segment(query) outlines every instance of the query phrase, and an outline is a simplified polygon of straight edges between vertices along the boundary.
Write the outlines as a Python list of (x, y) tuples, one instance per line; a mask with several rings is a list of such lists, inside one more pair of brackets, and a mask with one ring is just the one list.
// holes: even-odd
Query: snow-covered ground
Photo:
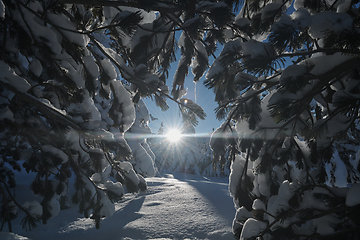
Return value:
[[(96, 229), (93, 220), (84, 218), (75, 207), (60, 212), (58, 216), (52, 219), (45, 225), (40, 224), (36, 230), (26, 232), (20, 226), (21, 216), (13, 223), (13, 233), (35, 240), (69, 240), (76, 239), (97, 240), (101, 239), (110, 240), (122, 239), (126, 240), (139, 239), (234, 239), (231, 230), (232, 221), (235, 211), (232, 199), (228, 192), (228, 178), (206, 178), (194, 175), (176, 174), (167, 174), (163, 177), (147, 178), (148, 186), (148, 191), (144, 193), (132, 194), (126, 194), (123, 200), (116, 205), (116, 212), (112, 217), (101, 220), (100, 229)], [(0, 239), (15, 239), (7, 233), (0, 232)]]

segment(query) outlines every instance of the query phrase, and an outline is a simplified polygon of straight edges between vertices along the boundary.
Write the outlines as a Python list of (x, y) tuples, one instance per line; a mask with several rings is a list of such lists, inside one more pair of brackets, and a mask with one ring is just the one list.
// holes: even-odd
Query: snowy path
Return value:
[(178, 174), (174, 176), (170, 174), (162, 178), (147, 178), (149, 190), (145, 193), (135, 194), (127, 194), (122, 202), (116, 205), (116, 213), (112, 217), (102, 220), (99, 230), (95, 229), (92, 219), (84, 219), (74, 208), (63, 211), (55, 218), (50, 220), (47, 225), (40, 225), (37, 230), (29, 232), (23, 231), (18, 223), (14, 223), (14, 232), (34, 240), (48, 239), (59, 240), (85, 239), (90, 240), (109, 239), (113, 240), (120, 239), (128, 240), (137, 239), (233, 239), (231, 231), (232, 220), (235, 212), (232, 200), (229, 195), (227, 178), (216, 178), (206, 179), (200, 176)]

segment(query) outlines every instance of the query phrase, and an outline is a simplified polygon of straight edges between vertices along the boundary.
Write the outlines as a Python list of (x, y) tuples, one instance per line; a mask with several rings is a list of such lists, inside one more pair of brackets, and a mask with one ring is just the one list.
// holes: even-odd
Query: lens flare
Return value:
[(175, 129), (171, 129), (167, 132), (166, 137), (170, 142), (174, 142), (175, 143), (179, 141), (182, 137), (182, 135), (180, 131), (181, 130)]

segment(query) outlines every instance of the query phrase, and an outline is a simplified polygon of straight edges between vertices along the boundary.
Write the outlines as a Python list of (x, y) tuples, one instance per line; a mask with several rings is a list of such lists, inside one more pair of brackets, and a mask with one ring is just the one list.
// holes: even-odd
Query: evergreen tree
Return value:
[[(72, 203), (79, 205), (79, 210), (84, 216), (93, 218), (98, 228), (101, 218), (110, 216), (115, 212), (114, 202), (120, 199), (125, 192), (124, 185), (128, 191), (144, 190), (147, 186), (142, 176), (153, 175), (155, 168), (141, 168), (144, 162), (140, 161), (141, 149), (148, 154), (146, 165), (152, 164), (151, 151), (144, 141), (139, 144), (133, 142), (133, 152), (124, 136), (127, 131), (135, 132), (141, 128), (146, 129), (146, 114), (140, 116), (144, 107), (141, 98), (151, 96), (162, 109), (167, 109), (165, 97), (184, 105), (181, 101), (169, 96), (165, 81), (170, 63), (175, 60), (174, 28), (178, 25), (177, 20), (171, 19), (172, 14), (165, 15), (175, 6), (171, 3), (166, 7), (150, 1), (146, 5), (140, 1), (127, 1), (109, 2), (30, 0), (0, 0), (0, 7), (0, 199), (0, 211), (1, 231), (7, 223), (10, 232), (12, 221), (20, 210), (26, 214), (22, 222), (24, 227), (33, 229), (40, 220), (44, 223), (59, 213), (61, 199), (66, 195), (70, 177), (74, 176), (75, 193), (71, 197)], [(31, 195), (28, 199), (17, 199), (12, 189), (16, 189), (16, 180), (14, 170), (24, 174), (36, 173), (30, 184), (33, 193), (43, 198), (40, 202), (35, 201)], [(202, 112), (196, 106), (188, 113), (202, 116)], [(157, 15), (155, 11), (165, 12)]]
[(161, 126), (159, 127), (158, 132), (159, 135), (163, 135), (164, 133), (164, 129), (163, 122), (161, 122)]
[[(24, 227), (33, 229), (38, 221), (45, 223), (51, 218), (57, 215), (60, 209), (59, 201), (67, 192), (69, 178), (75, 174), (75, 192), (71, 197), (72, 202), (79, 205), (79, 210), (84, 216), (93, 218), (98, 228), (101, 218), (111, 216), (115, 210), (113, 203), (124, 195), (124, 187), (144, 185), (126, 160), (131, 156), (131, 150), (122, 136), (135, 122), (135, 110), (129, 88), (120, 81), (119, 74), (123, 69), (115, 69), (114, 64), (122, 65), (120, 56), (108, 46), (106, 31), (100, 25), (116, 24), (125, 31), (131, 32), (131, 26), (121, 26), (126, 20), (138, 25), (142, 18), (141, 13), (126, 11), (116, 18), (107, 15), (105, 10), (82, 6), (65, 5), (56, 1), (1, 1), (1, 53), (0, 100), (1, 122), (0, 168), (1, 210), (0, 219), (3, 227), (6, 222), (11, 232), (11, 220), (15, 217), (17, 208), (26, 213), (22, 222)], [(35, 194), (42, 197), (41, 204), (30, 197), (28, 202), (21, 202), (26, 199), (16, 199), (11, 189), (16, 186), (14, 171), (36, 172), (36, 176), (32, 181), (30, 187)]]
[(240, 153), (235, 155), (231, 167), (230, 188), (237, 210), (232, 229), (238, 239), (359, 239), (360, 226), (359, 215), (359, 176), (359, 102), (360, 98), (359, 21), (359, 1), (333, 1), (279, 0), (273, 1), (257, 0), (243, 2), (243, 6), (231, 25), (230, 38), (225, 44), (223, 50), (211, 66), (206, 76), (206, 85), (213, 89), (218, 103), (217, 116), (226, 120), (214, 136), (212, 142), (215, 157), (224, 153), (229, 147)]
[(229, 176), (230, 172), (230, 161), (228, 162), (229, 164), (222, 164), (222, 162), (215, 160), (214, 156), (213, 155), (213, 151), (210, 147), (210, 137), (199, 137), (201, 138), (197, 138), (199, 145), (199, 149), (200, 155), (198, 160), (197, 158), (197, 163), (198, 163), (201, 174), (204, 176), (212, 177)]
[(150, 118), (148, 110), (144, 103), (140, 98), (139, 102), (135, 105), (136, 117), (135, 122), (125, 135), (127, 142), (132, 150), (132, 157), (130, 161), (133, 165), (136, 172), (142, 176), (147, 177), (154, 177), (157, 170), (155, 166), (155, 156), (148, 143), (148, 138), (152, 134), (150, 129), (148, 125)]
[[(0, 0), (0, 138), (0, 166), (1, 222), (9, 225), (19, 209), (25, 212), (24, 226), (32, 228), (39, 218), (45, 223), (58, 212), (59, 197), (65, 195), (69, 178), (74, 173), (76, 194), (71, 199), (87, 217), (91, 213), (98, 227), (101, 218), (111, 215), (114, 211), (113, 202), (124, 194), (123, 184), (136, 191), (144, 180), (136, 174), (129, 160), (136, 166), (136, 159), (123, 135), (136, 123), (136, 107), (143, 97), (151, 97), (163, 110), (167, 109), (166, 98), (176, 101), (188, 122), (187, 131), (192, 131), (198, 120), (205, 116), (201, 108), (190, 100), (183, 98), (186, 93), (184, 82), (190, 68), (196, 83), (203, 76), (209, 65), (209, 56), (216, 57), (206, 74), (205, 84), (214, 91), (219, 106), (216, 110), (217, 117), (225, 121), (215, 132), (211, 141), (215, 164), (222, 166), (227, 153), (231, 162), (230, 192), (234, 198), (237, 210), (233, 226), (234, 234), (240, 239), (330, 239), (334, 237), (357, 240), (359, 229), (359, 134), (358, 123), (359, 101), (359, 2), (355, 0), (245, 0), (201, 1), (150, 0), (112, 1), (84, 0), (40, 1)], [(35, 172), (36, 176), (31, 185), (32, 190), (43, 197), (43, 201), (20, 204), (10, 190), (16, 186), (14, 171), (21, 171), (20, 162), (27, 172)], [(180, 57), (169, 96), (165, 84), (171, 63), (175, 61), (178, 46)], [(147, 127), (145, 123), (138, 117), (138, 126)], [(216, 56), (219, 45), (224, 45), (220, 54)]]

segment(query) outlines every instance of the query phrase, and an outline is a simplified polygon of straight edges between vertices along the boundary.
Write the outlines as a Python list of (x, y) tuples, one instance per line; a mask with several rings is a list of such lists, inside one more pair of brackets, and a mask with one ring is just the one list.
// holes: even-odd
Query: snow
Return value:
[[(262, 98), (262, 110), (260, 116), (261, 116), (261, 120), (258, 125), (258, 129), (264, 129), (261, 131), (256, 131), (249, 129), (249, 124), (245, 121), (238, 121), (235, 126), (237, 131), (241, 136), (249, 138), (254, 138), (258, 137), (264, 139), (273, 139), (278, 133), (277, 128), (281, 127), (284, 123), (276, 123), (276, 119), (272, 118), (269, 110), (267, 107), (273, 103), (279, 98), (283, 97), (282, 93), (275, 94), (278, 93), (274, 91)], [(243, 95), (244, 97), (254, 91), (252, 88), (247, 93)], [(293, 97), (297, 97), (297, 95), (293, 94)], [(289, 98), (291, 97), (286, 96)]]
[(61, 63), (61, 68), (64, 73), (81, 89), (85, 88), (85, 83), (83, 78), (77, 68), (73, 65), (67, 60), (62, 60)]
[(311, 25), (312, 21), (311, 15), (310, 14), (307, 10), (303, 8), (299, 8), (298, 10), (294, 12), (290, 15), (282, 15), (282, 16), (278, 22), (274, 23), (271, 27), (272, 31), (281, 31), (281, 28), (288, 27), (295, 29), (298, 29), (303, 30)]
[(327, 208), (319, 199), (314, 197), (314, 194), (320, 194), (318, 193), (325, 194), (329, 194), (329, 191), (323, 188), (317, 187), (315, 187), (313, 191), (307, 190), (308, 191), (304, 191), (303, 197), (303, 201), (301, 203), (301, 209), (306, 209), (306, 208), (310, 209), (313, 208), (323, 210), (328, 210), (328, 206)]
[(5, 6), (2, 0), (0, 0), (0, 18), (3, 19), (5, 18)]
[[(90, 178), (94, 183), (98, 183), (106, 181), (111, 171), (111, 167), (108, 165), (103, 168), (101, 173), (97, 173), (99, 172), (93, 174)], [(99, 153), (101, 153), (100, 149), (98, 152)]]
[(346, 202), (345, 202), (347, 206), (352, 207), (357, 205), (360, 204), (360, 183), (357, 183), (352, 186), (347, 193), (346, 198)]
[(145, 176), (151, 177), (155, 176), (156, 172), (156, 169), (154, 165), (154, 158), (149, 154), (148, 150), (152, 151), (148, 148), (147, 150), (144, 146), (148, 145), (145, 140), (141, 142), (136, 139), (134, 140), (127, 140), (128, 143), (133, 152), (134, 160), (135, 158), (134, 164), (135, 164), (134, 168), (137, 172), (142, 174)]
[(283, 5), (282, 3), (270, 3), (265, 6), (261, 14), (261, 20), (262, 22), (266, 21), (275, 14), (273, 13), (279, 11), (280, 9)]
[(67, 132), (66, 136), (66, 140), (69, 142), (69, 146), (80, 152), (83, 152), (82, 146), (80, 146), (80, 134), (76, 131), (72, 129), (71, 130)]
[(42, 66), (39, 60), (38, 59), (34, 59), (36, 60), (31, 61), (29, 65), (29, 68), (34, 75), (38, 77), (41, 75), (42, 71)]
[[(70, 42), (80, 46), (86, 46), (89, 42), (89, 38), (87, 35), (69, 31), (67, 30), (60, 30), (62, 34), (58, 34), (59, 36), (63, 36)], [(48, 13), (47, 16), (51, 22), (56, 23), (56, 25), (60, 26), (63, 28), (71, 30), (76, 31), (76, 24), (72, 23), (69, 18), (62, 14), (56, 14)]]
[(294, 22), (300, 30), (302, 30), (310, 26), (312, 22), (311, 16), (309, 12), (305, 9), (304, 8), (300, 8), (292, 14), (291, 13), (291, 18), (292, 16)]
[[(89, 93), (86, 91), (84, 91), (84, 98), (82, 103), (80, 104), (71, 103), (69, 107), (68, 108), (68, 112), (73, 112), (74, 114), (78, 113), (85, 112), (90, 114), (90, 119), (88, 120), (95, 121), (101, 121), (101, 113), (100, 113), (98, 108), (95, 105), (94, 101), (90, 96), (89, 98)], [(81, 122), (83, 121), (81, 117)]]
[[(235, 212), (232, 200), (228, 193), (228, 178), (205, 178), (197, 175), (175, 174), (168, 174), (163, 177), (147, 178), (148, 189), (145, 193), (131, 194), (125, 194), (123, 200), (115, 204), (115, 209), (111, 217), (103, 219), (100, 223), (100, 229), (96, 229), (93, 220), (82, 216), (75, 207), (61, 211), (57, 217), (50, 219), (46, 225), (40, 224), (36, 230), (32, 231), (22, 230), (20, 225), (21, 217), (17, 218), (13, 223), (13, 229), (15, 233), (30, 239), (43, 240), (47, 239), (60, 240), (85, 239), (89, 240), (108, 239), (122, 239), (126, 240), (139, 239), (215, 239), (232, 240), (233, 236), (231, 231), (232, 219)], [(0, 239), (22, 239), (10, 233), (0, 233)], [(111, 213), (111, 209), (107, 209), (107, 213)]]
[(254, 193), (255, 193), (259, 196), (261, 195), (269, 197), (270, 196), (271, 196), (269, 180), (270, 180), (270, 177), (265, 173), (259, 173), (255, 175), (254, 188)]
[(1, 232), (0, 233), (0, 239), (5, 240), (29, 240), (29, 238), (18, 235), (13, 233)]
[(132, 168), (132, 167), (131, 163), (127, 162), (123, 161), (125, 162), (120, 162), (120, 165), (119, 163), (120, 168), (126, 172), (129, 172)]
[(121, 183), (119, 182), (117, 182), (115, 183), (109, 180), (104, 183), (105, 190), (106, 188), (107, 190), (112, 192), (119, 196), (122, 196), (125, 192), (125, 191)]
[(92, 56), (85, 56), (81, 59), (83, 59), (84, 64), (86, 67), (86, 68), (93, 77), (96, 78), (99, 76), (99, 68), (94, 59)]
[(252, 209), (257, 210), (262, 210), (266, 211), (266, 206), (264, 202), (263, 202), (259, 199), (255, 199), (253, 202)]
[(340, 157), (339, 153), (336, 149), (333, 155), (330, 163), (325, 163), (325, 167), (327, 175), (327, 179), (328, 178), (326, 183), (330, 186), (334, 186), (342, 188), (343, 187), (347, 187), (347, 183), (348, 183), (347, 179), (348, 175), (346, 166), (342, 159)]
[(102, 217), (112, 217), (115, 212), (115, 206), (109, 199), (102, 190), (96, 193), (99, 194), (101, 199), (100, 198), (100, 203), (101, 207), (99, 215)]
[(244, 229), (241, 233), (240, 240), (248, 239), (257, 235), (262, 231), (266, 229), (267, 225), (265, 222), (262, 222), (253, 218), (250, 218), (245, 221), (243, 230)]
[(252, 39), (246, 42), (242, 42), (241, 44), (243, 55), (252, 58), (263, 58), (261, 57), (267, 58), (272, 57), (276, 54), (275, 53), (271, 44), (267, 43), (263, 43)]
[(312, 16), (312, 23), (309, 30), (309, 34), (313, 39), (325, 37), (326, 31), (332, 31), (336, 33), (337, 34), (339, 34), (345, 30), (351, 30), (353, 22), (353, 20), (351, 16), (346, 13), (341, 13), (329, 12), (325, 12), (317, 13)]
[(338, 5), (337, 10), (338, 14), (340, 12), (347, 12), (349, 9), (351, 5), (351, 2), (353, 1), (349, 0), (345, 0), (344, 2)]
[(4, 83), (8, 84), (13, 87), (17, 90), (24, 93), (28, 91), (30, 88), (30, 84), (23, 78), (17, 75), (13, 69), (9, 67), (10, 66), (5, 63), (6, 62), (0, 61), (0, 81)]
[(240, 155), (238, 155), (234, 158), (236, 159), (231, 163), (231, 172), (229, 178), (229, 188), (231, 196), (235, 197), (238, 185), (239, 182), (242, 175), (243, 170), (245, 163), (246, 160)]
[(246, 209), (246, 208), (242, 206), (243, 207), (238, 208), (236, 212), (235, 219), (239, 221), (244, 221), (249, 218), (253, 217), (253, 214)]
[(293, 217), (285, 219), (284, 221), (276, 221), (276, 219), (272, 216), (277, 216), (277, 214), (283, 210), (288, 210), (289, 208), (288, 203), (291, 197), (293, 196), (295, 188), (294, 187), (295, 183), (291, 183), (287, 180), (285, 180), (281, 185), (278, 191), (278, 195), (272, 195), (269, 199), (268, 203), (267, 210), (270, 213), (268, 217), (269, 221), (269, 224), (272, 224), (271, 229), (274, 230), (279, 227), (285, 228), (289, 226), (292, 222), (298, 220), (298, 219)]
[[(133, 71), (132, 67), (126, 65), (124, 59), (111, 48), (110, 49), (110, 44), (111, 44), (108, 39), (103, 36), (105, 34), (93, 34), (96, 38), (96, 44), (100, 46), (111, 59), (112, 63), (110, 64), (114, 64), (118, 67), (121, 67), (122, 71), (122, 76), (125, 78), (130, 77), (134, 74)], [(93, 48), (92, 50), (97, 54), (101, 56), (104, 55), (99, 49), (100, 48)], [(117, 75), (119, 75), (119, 70), (115, 68)], [(107, 63), (104, 64), (108, 64), (107, 67), (112, 67)], [(111, 74), (112, 73), (110, 69), (109, 68)], [(107, 58), (107, 56), (104, 57)], [(103, 62), (100, 63), (103, 64)]]
[[(202, 63), (199, 62), (199, 57), (202, 56), (200, 57), (206, 61), (206, 62), (208, 61), (208, 57), (204, 44), (198, 40), (196, 40), (194, 44), (194, 46), (196, 50), (196, 57), (193, 58), (191, 62), (192, 72), (195, 77), (196, 75), (195, 70), (197, 66), (198, 66)], [(200, 79), (202, 77), (201, 75)], [(204, 76), (204, 73), (203, 74)]]
[[(36, 16), (28, 10), (23, 7), (22, 10), (22, 14), (12, 13), (15, 21), (17, 21), (20, 25), (27, 33), (30, 36), (34, 36), (36, 40), (40, 42), (44, 42), (56, 55), (61, 53), (62, 48), (60, 42), (59, 44), (57, 33), (37, 20)], [(42, 8), (39, 2), (32, 2), (26, 6), (36, 12), (38, 11), (42, 11)], [(48, 41), (42, 41), (42, 39), (46, 39)], [(31, 29), (31, 34), (30, 32), (28, 29)]]
[(295, 0), (293, 6), (295, 7), (293, 8), (297, 10), (304, 7), (304, 4), (305, 0)]
[(125, 173), (126, 177), (128, 177), (135, 185), (139, 185), (140, 181), (139, 176), (140, 175), (136, 173), (134, 169), (129, 169), (131, 170), (127, 173)]
[(42, 146), (41, 147), (42, 151), (45, 152), (51, 153), (52, 155), (57, 157), (58, 158), (62, 160), (61, 164), (62, 163), (66, 163), (68, 161), (68, 157), (67, 154), (66, 154), (61, 150), (52, 146), (53, 145), (44, 145)]
[(302, 65), (290, 65), (283, 71), (281, 76), (280, 79), (280, 83), (283, 84), (287, 82), (288, 81), (295, 81), (300, 77), (306, 74), (307, 72), (306, 66)]
[(101, 62), (101, 64), (104, 70), (111, 80), (112, 79), (116, 79), (117, 77), (117, 75), (116, 70), (114, 66), (110, 61), (109, 59), (103, 59)]
[(239, 52), (240, 51), (242, 46), (240, 40), (233, 40), (235, 41), (230, 41), (225, 44), (221, 53), (219, 57), (216, 59), (215, 60), (206, 74), (206, 78), (209, 79), (210, 79), (219, 74), (221, 74), (226, 66), (222, 66), (221, 62), (224, 57), (225, 56), (230, 53), (237, 52)]
[(310, 73), (318, 76), (322, 74), (324, 74), (334, 68), (353, 58), (351, 56), (339, 53), (335, 53), (335, 54), (329, 56), (329, 55), (324, 56), (314, 57), (309, 60), (314, 66)]
[(125, 137), (132, 151), (133, 155), (131, 162), (134, 166), (135, 171), (140, 174), (146, 177), (154, 177), (156, 174), (156, 168), (154, 165), (155, 160), (155, 156), (147, 142), (146, 136), (151, 134), (151, 130), (148, 125), (150, 118), (149, 112), (144, 102), (140, 99), (138, 103), (135, 106), (136, 119), (134, 123), (131, 127), (128, 132), (125, 133)]
[(10, 110), (8, 106), (5, 107), (0, 109), (0, 120), (9, 119), (7, 120), (14, 121), (14, 115), (12, 111)]
[(135, 108), (130, 94), (125, 88), (120, 81), (116, 80), (114, 80), (110, 82), (110, 83), (112, 87), (114, 96), (114, 100), (115, 98), (121, 106), (122, 107), (121, 112), (119, 110), (117, 118), (117, 122), (122, 124), (122, 131), (125, 132), (132, 126), (134, 122), (136, 117)]

